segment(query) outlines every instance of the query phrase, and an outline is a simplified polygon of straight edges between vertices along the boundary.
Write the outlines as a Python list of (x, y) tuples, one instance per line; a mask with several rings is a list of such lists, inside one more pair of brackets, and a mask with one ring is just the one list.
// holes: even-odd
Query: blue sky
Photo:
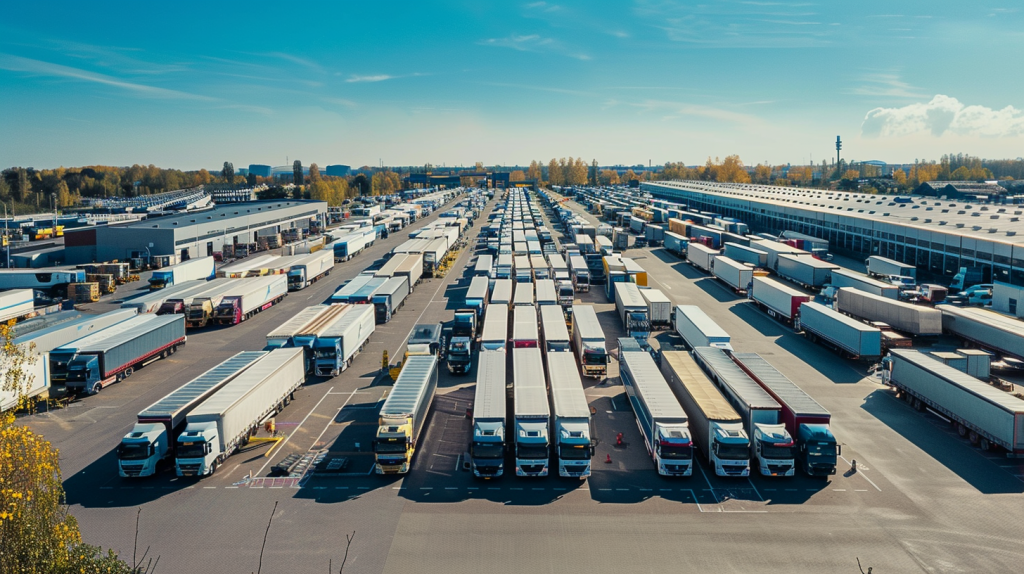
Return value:
[(0, 164), (38, 167), (139, 163), (186, 169), (255, 163), (284, 164), (286, 159), (325, 164), (511, 164), (571, 155), (608, 164), (684, 161), (689, 165), (736, 152), (747, 163), (801, 163), (833, 156), (835, 135), (844, 136), (844, 158), (912, 161), (957, 151), (985, 157), (1019, 157), (1024, 143), (1024, 108), (1020, 56), (1024, 49), (1024, 20), (1020, 1), (784, 1), (734, 0), (707, 2), (642, 0), (570, 2), (173, 2), (9, 2), (0, 29)]

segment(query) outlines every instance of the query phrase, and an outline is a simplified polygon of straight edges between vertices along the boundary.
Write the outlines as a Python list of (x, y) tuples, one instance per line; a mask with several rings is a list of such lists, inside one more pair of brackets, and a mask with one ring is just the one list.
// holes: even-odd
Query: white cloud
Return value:
[(44, 76), (67, 78), (106, 85), (126, 90), (136, 94), (148, 97), (170, 99), (184, 99), (212, 101), (214, 98), (168, 89), (130, 82), (106, 75), (43, 61), (6, 54), (0, 54), (0, 69), (16, 72), (20, 72)]
[(936, 137), (948, 134), (987, 137), (1014, 137), (1024, 135), (1024, 112), (1010, 105), (998, 110), (979, 105), (966, 105), (953, 97), (939, 94), (926, 103), (916, 103), (897, 108), (875, 108), (866, 113), (862, 126), (862, 135), (869, 137), (896, 137), (917, 134), (929, 134)]
[(364, 76), (354, 75), (347, 79), (346, 82), (350, 83), (373, 82), (377, 82), (389, 80), (395, 77), (390, 75), (384, 74), (380, 74), (378, 75), (374, 75)]
[(537, 34), (521, 35), (513, 34), (505, 38), (492, 38), (480, 41), (479, 45), (508, 48), (524, 52), (550, 52), (585, 61), (592, 59), (589, 55), (572, 50), (557, 40), (541, 36)]

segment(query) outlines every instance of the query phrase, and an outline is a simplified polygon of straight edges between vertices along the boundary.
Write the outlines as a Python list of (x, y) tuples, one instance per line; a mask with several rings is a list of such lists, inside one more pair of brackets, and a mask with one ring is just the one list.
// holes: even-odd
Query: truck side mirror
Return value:
[(837, 445), (837, 456), (841, 456), (841, 445)]

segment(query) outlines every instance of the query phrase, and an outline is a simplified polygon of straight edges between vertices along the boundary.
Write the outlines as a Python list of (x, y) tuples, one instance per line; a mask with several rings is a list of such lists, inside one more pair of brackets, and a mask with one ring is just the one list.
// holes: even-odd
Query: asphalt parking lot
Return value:
[[(337, 266), (330, 276), (238, 326), (191, 333), (183, 351), (140, 370), (134, 377), (64, 409), (23, 419), (60, 447), (68, 500), (87, 541), (131, 555), (137, 508), (142, 508), (138, 546), (160, 556), (159, 572), (255, 571), (272, 507), (278, 502), (262, 563), (266, 572), (319, 572), (345, 554), (344, 534), (355, 532), (345, 572), (613, 571), (856, 572), (858, 558), (877, 572), (1012, 572), (1024, 561), (1016, 525), (1024, 523), (1024, 462), (977, 451), (934, 415), (917, 413), (892, 397), (868, 372), (869, 365), (846, 361), (802, 338), (661, 248), (628, 251), (675, 304), (699, 304), (731, 335), (737, 351), (760, 353), (833, 413), (833, 428), (843, 447), (838, 474), (825, 480), (806, 477), (733, 479), (712, 476), (703, 460), (691, 478), (669, 480), (656, 475), (612, 364), (606, 382), (584, 379), (597, 439), (592, 476), (586, 481), (558, 478), (477, 480), (461, 466), (471, 424), (465, 413), (473, 398), (474, 373), (454, 377), (442, 368), (439, 392), (411, 472), (401, 477), (373, 475), (370, 448), (379, 408), (392, 382), (380, 373), (382, 351), (398, 358), (413, 324), (449, 320), (468, 284), (464, 268), (474, 260), (479, 220), (469, 231), (469, 245), (446, 278), (422, 281), (390, 323), (379, 326), (350, 369), (333, 379), (310, 379), (276, 420), (282, 442), (253, 445), (231, 457), (214, 476), (200, 480), (175, 478), (171, 472), (146, 480), (118, 479), (113, 449), (143, 408), (233, 353), (264, 347), (266, 333), (303, 307), (322, 302), (341, 284), (406, 239), (406, 230), (380, 241), (355, 259)], [(334, 476), (272, 476), (275, 465), (290, 457), (312, 459), (319, 454), (348, 461)], [(596, 306), (609, 344), (622, 334), (619, 319), (599, 287), (577, 299)], [(672, 344), (672, 336), (663, 332), (655, 344)], [(858, 472), (848, 472), (851, 460), (858, 460)]]

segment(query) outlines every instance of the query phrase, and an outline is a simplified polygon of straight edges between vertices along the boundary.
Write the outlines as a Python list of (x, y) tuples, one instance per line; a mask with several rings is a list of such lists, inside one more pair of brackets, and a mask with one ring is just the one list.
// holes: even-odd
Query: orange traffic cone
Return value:
[(612, 463), (612, 460), (610, 454), (607, 454), (606, 463)]

